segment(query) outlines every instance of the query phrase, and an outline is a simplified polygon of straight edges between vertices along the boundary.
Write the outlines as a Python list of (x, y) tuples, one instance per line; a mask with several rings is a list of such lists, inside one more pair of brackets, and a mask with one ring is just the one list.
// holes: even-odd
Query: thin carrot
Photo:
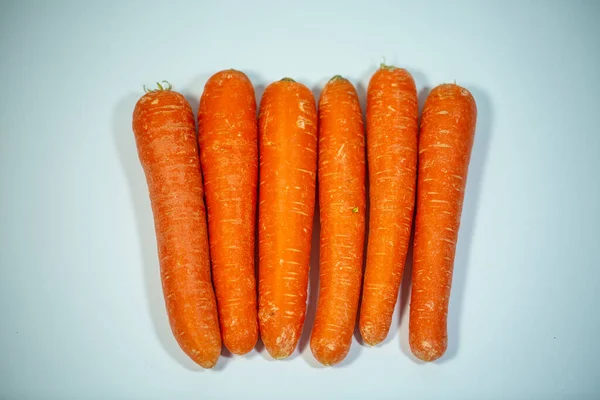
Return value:
[(176, 339), (183, 351), (193, 360), (204, 368), (212, 368), (216, 363), (222, 350), (215, 296), (212, 287), (202, 181), (195, 134), (194, 116), (188, 103), (182, 95), (170, 90), (170, 84), (164, 89), (159, 83), (159, 90), (150, 91), (137, 102), (133, 115), (133, 127), (140, 161), (145, 172), (154, 217), (163, 290), (171, 328)]
[(319, 362), (325, 365), (332, 365), (341, 362), (347, 355), (351, 345), (360, 295), (365, 227), (366, 196), (365, 181), (365, 142), (362, 115), (356, 90), (348, 80), (336, 75), (325, 86), (319, 101), (319, 146), (318, 169), (320, 214), (320, 289), (315, 321), (310, 342), (312, 353)]
[(215, 74), (207, 82), (199, 104), (198, 120), (200, 156), (203, 174), (207, 208), (212, 272), (224, 345), (234, 354), (245, 354), (255, 346), (258, 336), (257, 307), (254, 258), (258, 160), (256, 101), (253, 87), (246, 74), (233, 70), (225, 70)]
[(434, 88), (426, 100), (422, 116), (420, 136), (417, 205), (409, 331), (409, 344), (414, 355), (423, 361), (432, 361), (442, 356), (447, 348), (447, 316), (455, 253), (469, 162), (474, 138), (477, 111), (474, 99), (466, 89), (453, 84), (445, 84)]
[(259, 213), (259, 317), (260, 333), (266, 348), (273, 358), (284, 359), (293, 352), (299, 340), (305, 316), (313, 216), (314, 212), (317, 157), (317, 117), (314, 97), (307, 87), (288, 78), (269, 84), (264, 92), (259, 111), (259, 152), (260, 156)]
[(367, 136), (370, 208), (369, 230), (366, 266), (362, 298), (359, 326), (362, 337), (367, 344), (375, 345), (383, 341), (388, 334), (406, 259), (412, 224), (416, 182), (418, 127), (418, 103), (415, 83), (411, 75), (404, 69), (383, 65), (370, 80), (367, 95)]

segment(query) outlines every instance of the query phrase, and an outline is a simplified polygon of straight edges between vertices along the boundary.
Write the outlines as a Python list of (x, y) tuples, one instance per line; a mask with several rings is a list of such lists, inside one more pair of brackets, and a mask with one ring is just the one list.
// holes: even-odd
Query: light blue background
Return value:
[[(600, 76), (600, 1), (410, 2), (177, 2), (166, 4), (143, 2), (2, 2), (0, 17), (0, 398), (92, 399), (333, 398), (555, 399), (600, 398), (599, 228), (600, 224)], [(244, 357), (223, 357), (214, 371), (201, 371), (181, 353), (169, 331), (161, 293), (151, 210), (131, 131), (131, 113), (143, 86), (166, 78), (196, 106), (207, 78), (218, 70), (233, 67), (248, 73), (260, 94), (267, 83), (288, 75), (313, 88), (316, 94), (331, 75), (344, 74), (356, 84), (363, 99), (367, 82), (384, 55), (388, 63), (408, 68), (414, 74), (422, 102), (428, 90), (439, 83), (455, 81), (471, 90), (478, 104), (479, 117), (460, 234), (449, 317), (449, 351), (440, 362), (425, 365), (414, 361), (407, 346), (408, 312), (406, 278), (390, 335), (381, 347), (367, 348), (355, 343), (346, 361), (339, 368), (318, 368), (303, 337), (302, 350), (283, 363), (271, 361), (264, 350)], [(309, 321), (314, 312), (314, 286), (309, 307)]]

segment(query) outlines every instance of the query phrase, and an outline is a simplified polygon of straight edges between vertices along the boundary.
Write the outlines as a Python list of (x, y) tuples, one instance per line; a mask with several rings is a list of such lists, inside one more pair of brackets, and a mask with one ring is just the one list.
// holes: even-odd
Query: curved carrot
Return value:
[(315, 321), (310, 342), (312, 353), (319, 362), (325, 365), (332, 365), (341, 362), (347, 355), (351, 345), (360, 295), (365, 227), (366, 196), (365, 181), (365, 149), (364, 130), (361, 109), (356, 91), (351, 82), (337, 75), (326, 84), (319, 101), (319, 151), (318, 170), (320, 213), (320, 289)]
[(453, 84), (445, 84), (434, 88), (425, 102), (421, 124), (419, 151), (419, 168), (411, 301), (410, 307), (409, 342), (414, 355), (423, 361), (431, 361), (443, 356), (447, 346), (447, 315), (456, 245), (468, 168), (474, 136), (477, 110), (474, 99), (466, 89)]
[(388, 334), (406, 259), (411, 230), (414, 205), (417, 161), (418, 107), (416, 88), (413, 78), (405, 69), (383, 66), (371, 77), (367, 95), (367, 140), (370, 189), (370, 213), (366, 268), (365, 273), (359, 326), (362, 337), (367, 344), (375, 345), (383, 341)]
[(258, 336), (257, 307), (254, 258), (258, 160), (256, 104), (253, 86), (245, 74), (234, 70), (226, 70), (217, 73), (208, 80), (201, 98), (198, 113), (199, 145), (206, 197), (213, 278), (224, 345), (234, 354), (245, 354), (255, 346)]
[(317, 118), (314, 97), (307, 87), (290, 79), (286, 78), (269, 85), (264, 92), (259, 111), (259, 143), (260, 165), (259, 202), (259, 317), (260, 333), (266, 348), (273, 358), (282, 359), (290, 355), (297, 345), (305, 318), (312, 226), (314, 210), (317, 157)]
[(189, 357), (204, 368), (212, 368), (216, 363), (222, 350), (215, 296), (212, 287), (202, 181), (195, 134), (194, 116), (189, 105), (183, 96), (159, 85), (161, 90), (147, 92), (137, 103), (133, 115), (133, 127), (139, 156), (148, 184), (155, 225), (163, 290), (171, 328), (179, 345)]

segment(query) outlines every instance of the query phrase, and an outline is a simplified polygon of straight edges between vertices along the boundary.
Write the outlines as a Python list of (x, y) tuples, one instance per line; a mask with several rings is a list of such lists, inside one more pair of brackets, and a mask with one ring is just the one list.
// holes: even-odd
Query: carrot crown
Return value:
[(346, 79), (342, 76), (340, 75), (336, 75), (332, 77), (329, 81), (330, 82), (331, 82), (339, 80), (344, 80)]
[[(143, 87), (145, 93), (155, 92), (160, 91), (170, 91), (172, 88), (172, 86), (168, 81), (164, 80), (160, 82), (156, 82), (158, 88), (154, 89), (147, 89), (145, 85)], [(160, 83), (163, 82), (164, 86)]]
[(295, 82), (295, 80), (291, 78), (287, 77), (285, 77), (280, 80), (283, 82)]
[(385, 64), (385, 60), (384, 62), (380, 63), (380, 69), (387, 69), (392, 70), (397, 68), (396, 66)]

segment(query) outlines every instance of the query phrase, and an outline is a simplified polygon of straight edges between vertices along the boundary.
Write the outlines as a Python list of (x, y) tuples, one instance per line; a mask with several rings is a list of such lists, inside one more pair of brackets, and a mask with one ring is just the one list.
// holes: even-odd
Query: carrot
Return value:
[(411, 75), (404, 69), (382, 65), (370, 80), (367, 95), (367, 142), (370, 189), (370, 215), (366, 265), (359, 325), (360, 332), (365, 342), (370, 345), (375, 345), (383, 341), (388, 333), (397, 298), (409, 244), (414, 206), (417, 160), (418, 122), (418, 103), (415, 83)]
[(245, 74), (234, 70), (225, 70), (215, 74), (207, 82), (199, 104), (198, 119), (200, 156), (203, 174), (207, 208), (212, 272), (224, 345), (234, 354), (245, 354), (252, 350), (258, 339), (257, 307), (254, 258), (258, 160), (256, 102), (253, 86)]
[(465, 89), (453, 84), (445, 84), (434, 88), (426, 100), (422, 116), (419, 151), (418, 185), (413, 264), (412, 289), (409, 328), (409, 344), (414, 355), (423, 361), (431, 361), (443, 356), (447, 346), (447, 315), (455, 253), (468, 168), (476, 124), (476, 104), (470, 93)]
[(260, 158), (259, 211), (259, 319), (260, 333), (266, 348), (273, 358), (284, 359), (293, 352), (299, 340), (305, 316), (313, 216), (314, 212), (317, 157), (317, 118), (314, 97), (307, 87), (288, 78), (269, 84), (264, 92), (259, 111), (259, 150)]
[(365, 142), (362, 115), (356, 90), (348, 80), (336, 75), (325, 86), (319, 101), (319, 146), (318, 169), (320, 216), (320, 287), (315, 321), (310, 342), (312, 353), (319, 362), (325, 365), (332, 365), (341, 362), (347, 355), (351, 345), (360, 295), (365, 227), (366, 196), (365, 181)]
[(170, 90), (170, 84), (164, 89), (159, 83), (159, 90), (150, 91), (137, 102), (133, 115), (133, 126), (139, 158), (145, 172), (154, 218), (163, 292), (171, 328), (176, 339), (183, 351), (193, 360), (204, 368), (212, 368), (216, 363), (222, 350), (215, 296), (212, 288), (202, 181), (195, 134), (194, 116), (188, 103), (182, 95)]

